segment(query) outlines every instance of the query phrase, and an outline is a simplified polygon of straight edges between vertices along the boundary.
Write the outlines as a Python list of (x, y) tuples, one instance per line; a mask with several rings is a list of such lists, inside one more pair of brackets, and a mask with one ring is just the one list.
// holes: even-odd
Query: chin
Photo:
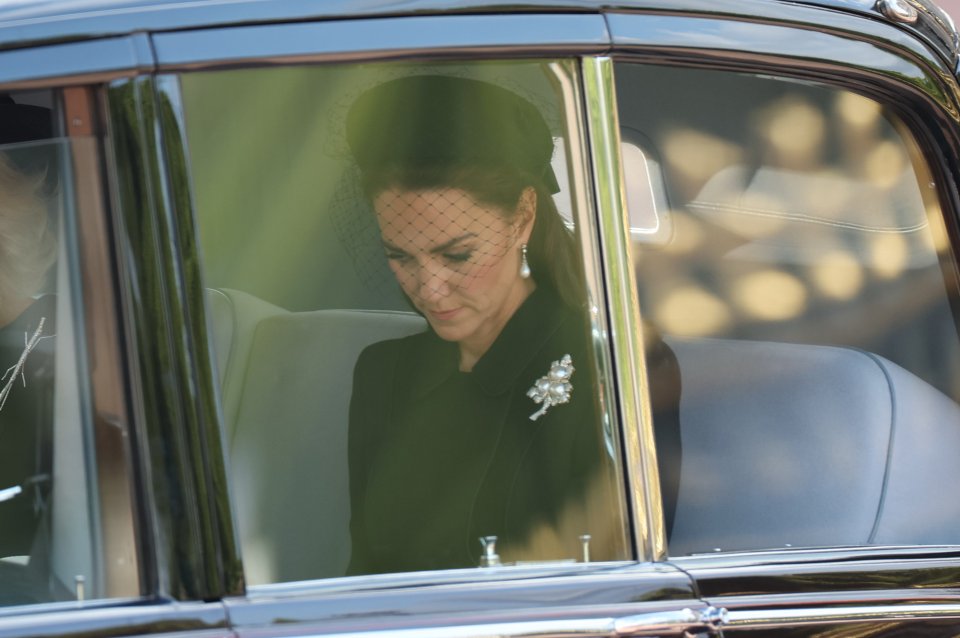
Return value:
[(433, 331), (442, 339), (446, 341), (458, 342), (468, 337), (472, 333), (464, 326), (439, 323), (431, 323), (430, 324)]
[(458, 342), (464, 338), (464, 334), (463, 331), (452, 329), (448, 327), (439, 327), (435, 325), (431, 325), (437, 336), (446, 341), (454, 342)]

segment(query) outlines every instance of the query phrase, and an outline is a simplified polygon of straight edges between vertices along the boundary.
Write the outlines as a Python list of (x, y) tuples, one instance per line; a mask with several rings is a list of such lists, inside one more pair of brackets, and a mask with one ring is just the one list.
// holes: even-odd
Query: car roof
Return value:
[[(0, 5), (0, 50), (42, 44), (108, 37), (140, 32), (157, 32), (220, 26), (306, 20), (453, 13), (603, 12), (629, 10), (684, 11), (715, 14), (752, 15), (752, 10), (762, 6), (776, 11), (777, 7), (804, 5), (887, 20), (879, 9), (884, 0), (690, 0), (134, 0), (4, 0)], [(948, 14), (930, 0), (909, 0), (909, 4), (918, 9), (919, 18), (914, 25), (902, 25), (933, 47), (956, 71), (960, 39)]]

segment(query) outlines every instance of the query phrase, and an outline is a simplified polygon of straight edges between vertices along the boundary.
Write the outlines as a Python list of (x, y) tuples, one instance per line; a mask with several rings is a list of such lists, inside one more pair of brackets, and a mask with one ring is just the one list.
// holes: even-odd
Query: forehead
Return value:
[(391, 241), (398, 239), (415, 242), (419, 239), (428, 242), (444, 241), (465, 235), (469, 235), (487, 239), (504, 234), (509, 225), (502, 211), (495, 206), (481, 204), (471, 195), (462, 189), (445, 188), (424, 190), (401, 190), (393, 189), (382, 192), (374, 198), (374, 206), (384, 239)]

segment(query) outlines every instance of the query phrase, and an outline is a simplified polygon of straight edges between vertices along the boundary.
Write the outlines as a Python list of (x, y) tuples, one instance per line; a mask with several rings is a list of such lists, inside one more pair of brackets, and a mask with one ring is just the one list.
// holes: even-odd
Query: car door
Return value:
[[(144, 38), (117, 37), (57, 44), (38, 38), (27, 45), (14, 34), (18, 28), (6, 13), (1, 21), (4, 41), (0, 77), (3, 109), (2, 160), (4, 248), (4, 378), (2, 390), (3, 487), (2, 631), (10, 635), (145, 634), (179, 631), (184, 635), (228, 635), (222, 604), (184, 596), (187, 606), (170, 606), (171, 580), (162, 564), (157, 521), (165, 514), (149, 506), (157, 489), (168, 485), (159, 467), (140, 462), (150, 454), (139, 390), (128, 374), (135, 367), (136, 349), (127, 338), (137, 334), (125, 311), (139, 306), (119, 266), (131, 245), (122, 241), (118, 199), (105, 98), (109, 82), (133, 76), (152, 65), (142, 54)], [(151, 214), (140, 209), (136, 218), (145, 220)]]
[[(333, 14), (326, 19), (171, 31), (152, 35), (158, 75), (115, 86), (113, 113), (130, 129), (159, 131), (149, 160), (165, 167), (172, 222), (184, 307), (193, 341), (197, 388), (211, 388), (222, 429), (246, 591), (224, 597), (233, 631), (242, 636), (287, 634), (442, 635), (673, 635), (715, 628), (721, 616), (697, 598), (687, 575), (669, 564), (651, 561), (656, 543), (663, 544), (652, 500), (630, 460), (647, 450), (646, 474), (656, 476), (653, 453), (634, 436), (622, 442), (616, 425), (621, 407), (614, 390), (614, 361), (608, 336), (619, 306), (609, 310), (604, 288), (598, 208), (590, 174), (599, 169), (611, 180), (612, 95), (590, 55), (607, 49), (606, 21), (598, 14), (386, 16), (344, 20)], [(425, 74), (473, 78), (521, 94), (543, 113), (554, 138), (554, 171), (562, 184), (554, 202), (577, 239), (589, 302), (582, 306), (590, 323), (593, 354), (576, 369), (594, 380), (583, 385), (607, 416), (593, 425), (609, 462), (592, 503), (609, 536), (561, 533), (514, 564), (347, 576), (351, 542), (346, 454), (347, 416), (354, 367), (360, 351), (370, 343), (423, 330), (423, 320), (411, 312), (387, 266), (344, 135), (345, 112), (363, 91), (391, 79)]]
[(952, 71), (955, 53), (907, 35), (935, 31), (937, 15), (917, 6), (921, 22), (911, 27), (878, 11), (868, 18), (820, 8), (757, 3), (750, 22), (730, 13), (708, 17), (682, 13), (615, 12), (608, 16), (614, 43), (611, 74), (615, 76), (633, 259), (641, 314), (664, 334), (679, 358), (683, 387), (680, 401), (683, 453), (677, 516), (665, 550), (670, 562), (692, 575), (703, 599), (729, 612), (723, 635), (944, 635), (957, 633), (957, 524), (950, 456), (959, 439), (953, 376), (956, 359), (956, 86)]

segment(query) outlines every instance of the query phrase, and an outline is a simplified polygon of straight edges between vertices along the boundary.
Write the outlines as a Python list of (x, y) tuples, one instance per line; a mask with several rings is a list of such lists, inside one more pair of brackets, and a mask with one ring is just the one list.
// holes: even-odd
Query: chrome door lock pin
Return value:
[(496, 548), (497, 536), (484, 536), (479, 538), (479, 540), (483, 548), (483, 554), (481, 555), (480, 562), (481, 567), (499, 566), (501, 563), (499, 555), (496, 552)]

